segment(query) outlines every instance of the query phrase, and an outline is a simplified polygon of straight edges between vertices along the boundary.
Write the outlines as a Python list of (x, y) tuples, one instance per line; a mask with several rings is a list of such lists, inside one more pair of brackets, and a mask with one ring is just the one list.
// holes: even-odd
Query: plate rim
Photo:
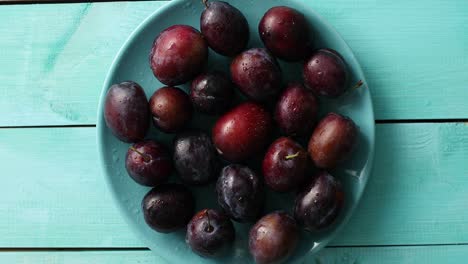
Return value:
[[(118, 195), (113, 185), (108, 168), (104, 159), (104, 154), (106, 150), (103, 143), (104, 131), (103, 127), (105, 124), (103, 112), (104, 108), (104, 98), (110, 86), (110, 82), (122, 56), (135, 38), (140, 32), (146, 28), (155, 17), (180, 4), (191, 0), (170, 0), (164, 5), (154, 11), (144, 19), (139, 24), (129, 35), (123, 43), (114, 57), (104, 80), (99, 97), (97, 113), (96, 132), (96, 139), (98, 154), (98, 161), (100, 170), (104, 175), (107, 188), (111, 194), (111, 198), (118, 210), (120, 215), (124, 220), (126, 224), (139, 239), (147, 244), (146, 239), (139, 231), (133, 222), (127, 214), (123, 204), (119, 202)], [(350, 50), (350, 56), (356, 63), (355, 71), (361, 76), (364, 84), (362, 88), (366, 88), (369, 95), (370, 112), (369, 114), (372, 121), (372, 127), (369, 131), (369, 148), (368, 159), (363, 169), (364, 177), (360, 180), (363, 187), (358, 190), (357, 198), (349, 209), (351, 213), (344, 216), (342, 220), (327, 236), (324, 242), (320, 243), (316, 246), (314, 245), (307, 253), (300, 257), (303, 260), (310, 257), (334, 240), (355, 213), (356, 208), (360, 204), (368, 183), (373, 171), (375, 154), (375, 133), (376, 127), (373, 102), (371, 92), (360, 63), (356, 57), (354, 52), (346, 41), (333, 25), (312, 8), (310, 3), (296, 0), (287, 0), (307, 8), (307, 11), (317, 18), (327, 27), (327, 31), (330, 31), (337, 35), (343, 42), (344, 46)], [(173, 263), (151, 249), (152, 253), (156, 255), (168, 263)], [(287, 3), (283, 3), (280, 5), (287, 5)]]

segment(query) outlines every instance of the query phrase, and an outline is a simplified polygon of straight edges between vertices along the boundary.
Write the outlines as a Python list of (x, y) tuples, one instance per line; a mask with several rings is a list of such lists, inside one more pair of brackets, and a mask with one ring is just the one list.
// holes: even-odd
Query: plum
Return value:
[(231, 218), (239, 222), (251, 222), (255, 221), (262, 211), (265, 195), (263, 186), (258, 176), (249, 168), (245, 166), (237, 164), (232, 164), (223, 168), (216, 184), (216, 190), (219, 204)]
[(176, 231), (185, 227), (192, 217), (194, 213), (195, 204), (193, 195), (186, 187), (180, 184), (169, 183), (155, 186), (146, 194), (142, 202), (142, 209), (145, 221), (153, 229), (162, 233), (168, 233)]
[(307, 230), (313, 232), (319, 231), (331, 225), (337, 218), (343, 206), (344, 200), (344, 193), (340, 183), (331, 175), (325, 171), (319, 171), (305, 187), (298, 194), (295, 201), (294, 212), (294, 216), (300, 225), (301, 225)]
[(188, 131), (178, 134), (174, 140), (174, 152), (173, 157), (176, 170), (184, 183), (191, 185), (198, 185), (207, 183), (218, 176), (220, 168), (220, 162), (216, 150), (213, 145), (210, 138), (206, 133), (199, 131)]
[(230, 107), (234, 96), (234, 85), (222, 72), (216, 71), (215, 72), (202, 74), (193, 80), (190, 91), (190, 97), (195, 108), (197, 110), (203, 113), (212, 115), (221, 114)]
[(202, 12), (200, 20), (200, 28), (203, 35), (211, 48), (218, 53), (227, 56), (234, 56), (246, 48), (249, 38), (249, 29), (247, 20), (239, 10), (228, 3), (221, 1), (213, 1), (203, 0), (206, 7), (204, 11)]
[(348, 72), (346, 64), (342, 56), (337, 51), (330, 49), (319, 49), (312, 54), (305, 62), (303, 66), (303, 76), (305, 85), (317, 94), (323, 96), (334, 98), (338, 97), (345, 92), (348, 80)]
[(193, 111), (189, 96), (182, 90), (176, 87), (162, 87), (154, 92), (150, 99), (149, 103), (154, 125), (162, 131), (168, 133), (173, 133), (179, 131), (184, 128), (191, 119)]
[(136, 143), (128, 149), (126, 156), (126, 169), (131, 178), (141, 185), (150, 186), (154, 186), (165, 182), (169, 177), (172, 171), (173, 167), (169, 152), (163, 144), (152, 140), (147, 140)]
[(261, 151), (268, 142), (271, 133), (272, 125), (272, 121), (269, 113), (261, 106), (255, 103), (250, 102), (246, 102), (239, 105), (219, 118), (212, 130), (212, 134), (213, 142), (219, 154), (224, 158), (233, 162), (238, 162), (244, 160)]
[(231, 63), (230, 68), (231, 74), (231, 78), (241, 91), (244, 94), (249, 98), (256, 101), (272, 101), (279, 93), (282, 87), (281, 70), (276, 60), (266, 49), (260, 48), (254, 48), (243, 52), (235, 57)]
[(334, 113), (329, 113), (322, 119), (314, 130), (308, 144), (308, 151), (312, 160), (316, 167), (327, 169), (334, 168), (335, 166), (349, 157), (356, 144), (358, 136), (358, 129), (355, 124), (350, 118)]
[(210, 257), (223, 255), (232, 245), (235, 238), (235, 232), (233, 224), (227, 215), (218, 210), (212, 209), (205, 209), (200, 211), (192, 218), (187, 227), (186, 242), (194, 252), (204, 257)]
[(319, 106), (318, 101), (311, 91), (305, 89), (303, 85), (298, 83), (293, 83), (286, 88), (281, 95), (276, 105), (274, 117), (279, 127), (284, 134), (292, 136), (309, 136), (312, 132), (317, 120)]
[(144, 139), (149, 127), (149, 108), (146, 96), (141, 86), (134, 82), (130, 81), (112, 85), (107, 92), (104, 105), (104, 116), (107, 127), (109, 128), (112, 134), (122, 141), (127, 142), (136, 142)]
[(295, 219), (285, 212), (281, 211), (275, 211), (261, 218), (251, 229), (249, 233), (249, 250), (256, 263), (260, 264), (275, 263), (280, 263), (286, 261), (289, 256), (295, 251), (299, 238), (299, 229), (295, 220)]
[(208, 46), (204, 38), (199, 31), (192, 27), (187, 25), (174, 25), (163, 30), (155, 40), (152, 47), (149, 58), (151, 68), (156, 78), (162, 83), (169, 86), (180, 85), (192, 79), (202, 71), (208, 59)]
[(308, 167), (309, 160), (307, 152), (297, 143), (291, 139), (286, 137), (281, 137), (272, 143), (267, 151), (263, 160), (262, 167), (263, 175), (266, 185), (275, 191), (282, 192), (292, 191), (304, 181)]
[(304, 59), (309, 51), (310, 43), (310, 37), (308, 24), (303, 14), (297, 10), (286, 6), (276, 6), (267, 11), (262, 18), (258, 26), (260, 36), (265, 46), (274, 56), (287, 61), (298, 61)]

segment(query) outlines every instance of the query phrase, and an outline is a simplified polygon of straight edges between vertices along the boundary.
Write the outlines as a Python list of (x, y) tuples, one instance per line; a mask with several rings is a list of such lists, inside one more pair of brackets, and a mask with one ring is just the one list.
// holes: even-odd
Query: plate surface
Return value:
[[(107, 90), (113, 84), (132, 79), (141, 85), (149, 98), (155, 90), (163, 86), (153, 75), (149, 67), (148, 56), (153, 40), (163, 29), (175, 24), (187, 24), (199, 29), (199, 18), (203, 8), (201, 1), (175, 0), (153, 13), (132, 33), (117, 55), (110, 69), (102, 90), (98, 112), (97, 135), (100, 163), (116, 204), (129, 225), (152, 251), (171, 263), (206, 263), (222, 262), (227, 263), (245, 263), (252, 262), (247, 247), (249, 224), (236, 224), (236, 241), (231, 254), (221, 259), (205, 259), (194, 254), (185, 244), (185, 230), (169, 234), (161, 234), (154, 231), (145, 224), (140, 207), (141, 200), (149, 188), (138, 185), (127, 175), (124, 163), (126, 151), (129, 145), (116, 139), (105, 125), (103, 114), (103, 104)], [(331, 171), (343, 184), (346, 193), (345, 207), (338, 220), (328, 229), (318, 234), (302, 233), (300, 245), (290, 262), (298, 262), (328, 244), (352, 213), (360, 199), (370, 174), (374, 152), (374, 118), (370, 94), (361, 69), (351, 50), (337, 32), (307, 5), (307, 1), (293, 0), (287, 1), (264, 0), (260, 1), (244, 0), (242, 1), (227, 1), (242, 11), (249, 22), (251, 37), (248, 47), (262, 47), (257, 28), (260, 18), (269, 8), (279, 5), (287, 5), (303, 12), (310, 24), (312, 32), (316, 37), (315, 46), (332, 48), (340, 52), (347, 62), (351, 75), (351, 84), (363, 79), (364, 85), (358, 89), (353, 90), (335, 100), (321, 100), (322, 112), (334, 111), (351, 117), (360, 128), (359, 146), (353, 154), (351, 159), (338, 169)], [(196, 196), (197, 209), (209, 207), (217, 208), (213, 185), (203, 187), (192, 188)], [(267, 211), (282, 209), (291, 212), (293, 194), (279, 194), (267, 193)], [(210, 50), (208, 69), (217, 69), (228, 73), (229, 59), (216, 54)], [(300, 65), (280, 62), (286, 82), (291, 81), (300, 81)], [(197, 115), (191, 123), (191, 127), (201, 128), (209, 133), (213, 119)], [(173, 136), (161, 133), (152, 127), (147, 137), (163, 142), (170, 147)], [(179, 86), (187, 91), (187, 84)], [(172, 181), (177, 180), (177, 176), (172, 176)]]

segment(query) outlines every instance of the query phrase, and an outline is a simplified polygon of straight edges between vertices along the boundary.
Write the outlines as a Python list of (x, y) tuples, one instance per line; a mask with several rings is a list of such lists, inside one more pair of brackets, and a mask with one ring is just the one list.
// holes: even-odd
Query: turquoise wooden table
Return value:
[[(113, 204), (97, 162), (95, 130), (97, 102), (106, 73), (115, 54), (133, 29), (149, 14), (168, 3), (160, 1), (140, 2), (0, 5), (0, 157), (2, 168), (0, 191), (0, 263), (164, 263), (151, 253), (130, 231)], [(354, 51), (364, 69), (373, 98), (376, 120), (376, 148), (374, 170), (361, 203), (349, 223), (329, 246), (306, 263), (467, 263), (468, 252), (468, 2), (464, 0), (416, 0), (412, 1), (344, 0), (314, 0), (309, 4), (338, 30)]]

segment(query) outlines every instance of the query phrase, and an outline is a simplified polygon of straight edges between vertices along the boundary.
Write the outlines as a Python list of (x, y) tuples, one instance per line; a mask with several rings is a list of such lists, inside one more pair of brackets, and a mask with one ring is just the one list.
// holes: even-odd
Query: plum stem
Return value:
[(132, 146), (131, 145), (130, 149), (135, 152), (142, 156), (145, 162), (147, 162), (151, 161), (151, 157), (150, 157), (146, 154), (143, 153), (139, 151), (135, 148)]
[(208, 0), (202, 0), (202, 2), (205, 6), (206, 8), (210, 7), (208, 5)]
[(353, 87), (352, 89), (357, 89), (363, 85), (363, 84), (362, 80), (359, 80)]
[(299, 157), (300, 152), (296, 152), (295, 154), (291, 154), (286, 156), (285, 159), (288, 160), (296, 158), (298, 155)]
[(206, 232), (212, 232), (213, 230), (213, 228), (210, 222), (210, 218), (208, 210), (205, 210), (205, 214), (207, 217), (208, 222), (208, 226), (205, 229)]

